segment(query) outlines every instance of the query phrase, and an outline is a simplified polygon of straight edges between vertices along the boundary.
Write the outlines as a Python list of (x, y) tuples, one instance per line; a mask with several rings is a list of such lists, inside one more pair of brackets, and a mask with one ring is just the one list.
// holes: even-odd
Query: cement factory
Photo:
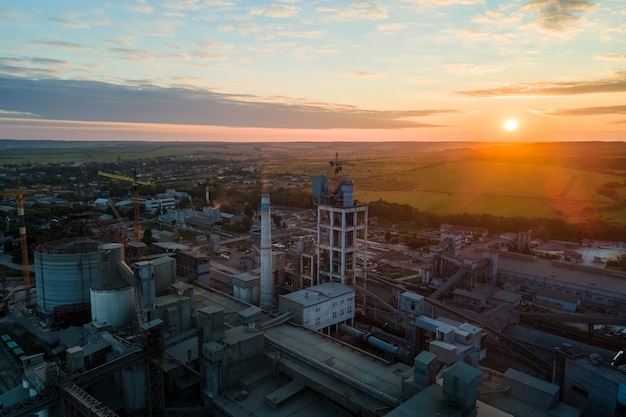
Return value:
[[(2, 356), (0, 416), (241, 416), (504, 417), (626, 417), (626, 339), (614, 335), (600, 338), (593, 333), (600, 326), (626, 327), (626, 274), (463, 244), (465, 230), (443, 227), (438, 244), (430, 248), (427, 265), (408, 279), (395, 279), (374, 268), (389, 250), (369, 239), (368, 206), (354, 199), (355, 185), (351, 179), (320, 176), (312, 180), (315, 227), (273, 230), (270, 194), (261, 195), (259, 229), (244, 240), (213, 236), (201, 248), (159, 240), (150, 248), (91, 213), (71, 214), (59, 222), (34, 249), (35, 288), (26, 287), (18, 294), (4, 294), (6, 317), (1, 320)], [(555, 333), (554, 328), (570, 328), (572, 335)]]

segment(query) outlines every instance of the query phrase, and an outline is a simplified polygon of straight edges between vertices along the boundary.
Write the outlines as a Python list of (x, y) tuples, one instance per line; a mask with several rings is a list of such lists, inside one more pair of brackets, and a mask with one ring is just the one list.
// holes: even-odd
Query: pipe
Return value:
[(289, 320), (290, 320), (292, 316), (292, 313), (293, 312), (289, 311), (285, 313), (267, 321), (267, 322), (261, 324), (261, 330), (265, 330), (271, 327), (284, 323)]
[(360, 340), (378, 349), (390, 354), (394, 357), (396, 357), (399, 348), (368, 333), (352, 327), (342, 323), (343, 324), (339, 324), (339, 331), (340, 331)]

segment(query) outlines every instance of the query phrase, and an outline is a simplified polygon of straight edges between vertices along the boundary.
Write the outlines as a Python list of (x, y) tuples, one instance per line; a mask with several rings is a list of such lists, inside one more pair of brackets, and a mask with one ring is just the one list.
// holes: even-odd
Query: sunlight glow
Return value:
[(504, 129), (510, 132), (514, 131), (517, 129), (518, 125), (518, 121), (515, 119), (507, 119), (503, 125)]

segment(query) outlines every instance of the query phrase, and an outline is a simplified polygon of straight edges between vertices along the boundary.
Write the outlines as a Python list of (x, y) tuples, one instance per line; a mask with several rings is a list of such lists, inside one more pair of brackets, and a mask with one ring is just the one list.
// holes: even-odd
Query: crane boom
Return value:
[(129, 177), (117, 174), (100, 171), (98, 171), (98, 175), (124, 181), (139, 185), (153, 185), (153, 183), (146, 181), (138, 180), (135, 174), (135, 177)]
[(141, 240), (141, 228), (139, 216), (139, 204), (138, 185), (154, 185), (150, 182), (137, 180), (137, 174), (135, 169), (133, 172), (133, 177), (122, 176), (122, 175), (100, 171), (98, 171), (98, 175), (128, 182), (131, 182), (133, 186), (133, 197), (134, 219), (134, 238), (137, 243)]

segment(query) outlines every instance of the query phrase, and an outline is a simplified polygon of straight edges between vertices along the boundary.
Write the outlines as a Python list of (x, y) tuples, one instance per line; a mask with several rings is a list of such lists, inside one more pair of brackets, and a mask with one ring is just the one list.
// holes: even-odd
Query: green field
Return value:
[[(342, 144), (336, 144), (330, 149), (339, 149), (341, 161), (346, 157), (338, 177), (347, 176), (355, 181), (355, 197), (363, 203), (381, 199), (391, 203), (408, 204), (421, 210), (440, 214), (481, 213), (506, 216), (561, 218), (574, 222), (597, 218), (626, 225), (626, 143), (517, 144), (464, 146), (460, 144), (452, 145), (447, 149), (424, 147), (420, 143), (365, 145), (360, 149), (342, 148)], [(328, 176), (337, 180), (327, 162), (335, 156), (327, 150), (321, 157), (318, 149), (308, 149), (304, 152), (296, 152), (292, 148), (280, 164), (273, 158), (269, 158), (265, 166), (268, 173), (286, 172)], [(598, 193), (598, 189), (609, 182), (621, 185), (613, 190), (624, 208), (608, 197)]]
[(4, 145), (3, 151), (0, 155), (0, 164), (51, 163), (98, 163), (120, 161), (130, 161), (144, 159), (151, 159), (160, 157), (195, 154), (196, 155), (231, 154), (237, 151), (228, 151), (228, 144), (216, 144), (209, 147), (203, 143), (186, 143), (170, 142), (166, 143), (150, 142), (73, 142), (43, 141), (10, 141), (9, 145)]
[[(30, 162), (48, 163), (65, 162), (93, 163), (119, 161), (147, 160), (165, 156), (192, 155), (199, 161), (241, 161), (242, 165), (259, 166), (262, 180), (289, 175), (307, 176), (328, 175), (333, 183), (345, 176), (354, 180), (357, 199), (364, 203), (381, 199), (393, 203), (408, 204), (421, 210), (438, 214), (483, 213), (504, 216), (563, 218), (570, 222), (599, 219), (626, 224), (626, 142), (512, 143), (501, 144), (487, 143), (384, 142), (368, 143), (341, 142), (331, 143), (191, 143), (109, 142), (4, 141), (0, 164)], [(336, 174), (328, 161), (335, 160), (337, 154), (342, 170)], [(611, 183), (611, 198), (598, 192)]]
[[(550, 217), (563, 216), (573, 220), (580, 220), (592, 209), (598, 210), (612, 203), (610, 199), (595, 192), (598, 187), (608, 182), (621, 180), (619, 176), (588, 172), (562, 167), (520, 163), (485, 161), (455, 161), (431, 167), (402, 170), (398, 169), (394, 174), (387, 172), (365, 181), (357, 181), (356, 198), (364, 202), (382, 200), (411, 205), (421, 210), (445, 214), (464, 212), (493, 214), (507, 216), (533, 216)], [(394, 175), (394, 179), (385, 181), (380, 176)]]

